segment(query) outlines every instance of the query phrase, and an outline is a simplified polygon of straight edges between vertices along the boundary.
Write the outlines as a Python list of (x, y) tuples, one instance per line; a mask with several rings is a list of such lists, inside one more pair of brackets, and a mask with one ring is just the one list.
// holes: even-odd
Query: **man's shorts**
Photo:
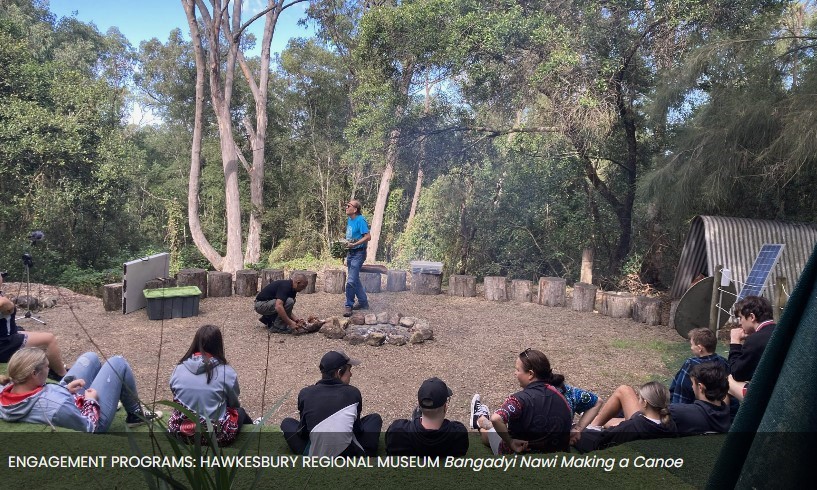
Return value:
[(0, 337), (0, 363), (7, 363), (16, 351), (26, 346), (28, 336), (23, 333), (18, 333), (5, 337)]

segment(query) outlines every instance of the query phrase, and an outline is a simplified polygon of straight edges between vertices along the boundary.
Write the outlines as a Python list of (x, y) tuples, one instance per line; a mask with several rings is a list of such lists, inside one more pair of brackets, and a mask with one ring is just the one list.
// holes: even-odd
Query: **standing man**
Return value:
[(728, 358), (728, 362), (731, 373), (729, 377), (729, 394), (742, 401), (748, 389), (749, 383), (757, 367), (768, 342), (775, 329), (772, 307), (768, 300), (761, 296), (748, 296), (735, 304), (734, 309), (739, 321), (739, 327), (733, 328), (730, 332), (730, 348)]
[(305, 289), (308, 283), (306, 276), (302, 273), (297, 272), (292, 275), (290, 280), (283, 280), (273, 281), (263, 288), (256, 297), (254, 305), (255, 311), (263, 316), (259, 319), (273, 332), (278, 333), (293, 333), (305, 322), (294, 317), (292, 313), (297, 293)]
[[(371, 238), (368, 225), (365, 219), (361, 214), (361, 203), (357, 200), (350, 200), (346, 206), (347, 221), (346, 236), (348, 252), (347, 257), (347, 281), (345, 287), (346, 298), (343, 316), (350, 317), (353, 309), (368, 309), (368, 299), (364, 288), (360, 280), (360, 270), (366, 259), (366, 244)], [(357, 296), (357, 303), (354, 302)]]

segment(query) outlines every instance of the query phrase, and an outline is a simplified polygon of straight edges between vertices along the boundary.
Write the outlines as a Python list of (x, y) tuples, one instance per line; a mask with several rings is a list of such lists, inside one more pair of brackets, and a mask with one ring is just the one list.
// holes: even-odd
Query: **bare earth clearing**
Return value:
[[(352, 346), (341, 340), (331, 340), (318, 333), (296, 337), (278, 334), (268, 335), (252, 308), (253, 298), (236, 297), (202, 299), (198, 317), (150, 322), (144, 309), (127, 315), (104, 311), (101, 299), (77, 294), (63, 288), (32, 284), (31, 295), (57, 298), (58, 306), (36, 313), (49, 324), (42, 326), (17, 314), (26, 329), (50, 331), (58, 335), (66, 362), (70, 365), (82, 352), (95, 349), (88, 336), (92, 337), (105, 356), (123, 354), (134, 369), (141, 398), (147, 402), (171, 398), (167, 382), (174, 367), (189, 346), (197, 327), (208, 322), (219, 326), (224, 333), (227, 357), (240, 376), (242, 403), (253, 417), (261, 415), (263, 398), (265, 410), (288, 393), (282, 407), (270, 416), (268, 423), (277, 425), (286, 416), (297, 416), (296, 399), (300, 389), (319, 380), (318, 361), (327, 350), (342, 349), (363, 363), (353, 370), (352, 383), (363, 393), (363, 414), (375, 411), (383, 416), (384, 428), (395, 418), (408, 417), (416, 402), (416, 390), (423, 379), (434, 375), (444, 379), (454, 392), (448, 417), (466, 422), (469, 401), (476, 391), (490, 407), (495, 407), (509, 394), (519, 389), (512, 372), (516, 354), (528, 347), (538, 348), (548, 354), (555, 372), (563, 373), (570, 384), (594, 391), (606, 399), (619, 383), (639, 384), (654, 375), (670, 377), (659, 352), (650, 346), (685, 342), (675, 331), (665, 326), (649, 326), (624, 319), (614, 319), (593, 313), (578, 313), (566, 308), (551, 308), (532, 303), (524, 304), (489, 302), (479, 297), (419, 296), (409, 292), (370, 294), (371, 312), (388, 311), (427, 319), (434, 330), (434, 340), (416, 345)], [(295, 311), (296, 317), (340, 315), (342, 308), (342, 295), (319, 293), (298, 295)], [(265, 396), (263, 388), (266, 360), (269, 353), (269, 369)], [(6, 294), (17, 294), (18, 285), (6, 283)]]

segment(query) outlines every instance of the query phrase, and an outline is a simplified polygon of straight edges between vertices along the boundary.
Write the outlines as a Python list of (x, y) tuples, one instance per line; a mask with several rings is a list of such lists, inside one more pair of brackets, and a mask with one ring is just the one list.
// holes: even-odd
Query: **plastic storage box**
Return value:
[(147, 312), (149, 320), (157, 320), (175, 318), (184, 318), (198, 315), (201, 292), (197, 286), (187, 286), (182, 287), (151, 289), (143, 290), (147, 303)]
[(442, 274), (443, 263), (439, 262), (423, 261), (410, 261), (411, 273)]

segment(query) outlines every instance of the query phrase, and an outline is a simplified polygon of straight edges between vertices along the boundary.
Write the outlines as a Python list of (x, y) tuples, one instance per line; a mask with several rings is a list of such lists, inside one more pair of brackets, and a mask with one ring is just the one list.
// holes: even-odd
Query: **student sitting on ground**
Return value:
[(127, 413), (126, 423), (131, 428), (163, 416), (160, 411), (152, 412), (143, 409), (139, 401), (134, 378), (130, 367), (122, 356), (111, 357), (103, 366), (95, 353), (88, 352), (79, 357), (60, 384), (46, 384), (48, 361), (43, 350), (33, 347), (27, 347), (17, 351), (12, 357), (8, 365), (8, 377), (0, 377), (0, 420), (11, 422), (23, 422), (45, 424), (86, 432), (107, 432), (113, 420), (120, 400)]
[(377, 450), (382, 423), (382, 417), (376, 413), (361, 417), (362, 407), (362, 397), (360, 391), (350, 384), (353, 366), (361, 363), (351, 358), (341, 351), (329, 351), (322, 357), (319, 366), (323, 378), (315, 384), (300, 390), (297, 404), (300, 415), (300, 422), (292, 418), (284, 418), (280, 427), (291, 450), (296, 454), (312, 456), (373, 456)]
[(728, 389), (727, 372), (723, 365), (716, 361), (695, 365), (689, 373), (696, 400), (692, 403), (672, 403), (669, 407), (670, 413), (680, 435), (694, 435), (712, 432), (719, 433), (726, 433), (731, 425), (730, 409), (728, 404), (724, 402)]
[[(226, 361), (222, 333), (218, 327), (211, 325), (204, 325), (197, 330), (191, 345), (174, 370), (170, 379), (170, 387), (175, 401), (199, 416), (201, 430), (201, 444), (210, 444), (210, 438), (206, 431), (206, 420), (211, 421), (219, 447), (233, 443), (238, 434), (242, 424), (252, 424), (252, 420), (241, 406), (238, 399), (240, 391), (236, 372)], [(191, 420), (178, 409), (174, 409), (168, 423), (168, 431), (191, 443), (197, 432), (196, 422)]]
[[(599, 414), (592, 422), (592, 427), (585, 430), (576, 448), (583, 452), (590, 451), (640, 439), (650, 439), (676, 436), (676, 428), (669, 411), (669, 391), (665, 386), (657, 382), (650, 382), (641, 386), (637, 393), (633, 387), (625, 385), (619, 386), (610, 398), (603, 406)], [(620, 412), (624, 413), (625, 419), (615, 418)]]
[(738, 318), (740, 326), (730, 331), (730, 349), (728, 359), (730, 369), (729, 384), (729, 394), (742, 401), (747, 392), (750, 381), (757, 367), (768, 342), (776, 327), (773, 318), (772, 306), (766, 298), (758, 296), (748, 296), (734, 305), (734, 310)]
[(727, 360), (715, 352), (717, 347), (717, 339), (715, 333), (711, 330), (707, 328), (696, 328), (689, 331), (688, 335), (690, 348), (694, 356), (687, 359), (673, 379), (669, 389), (671, 393), (670, 403), (693, 403), (696, 398), (690, 378), (689, 372), (696, 365), (711, 362), (718, 362), (726, 369), (728, 375), (728, 367)]
[(418, 391), (419, 414), (411, 420), (397, 419), (388, 428), (385, 436), (386, 452), (390, 455), (405, 455), (434, 457), (447, 456), (459, 457), (466, 455), (469, 445), (467, 429), (462, 423), (445, 418), (450, 397), (453, 393), (441, 379), (434, 377), (424, 381)]
[(486, 405), (482, 403), (479, 393), (474, 395), (471, 405), (470, 421), (472, 428), (479, 430), (483, 444), (491, 447), (494, 454), (505, 454), (527, 452), (555, 452), (568, 450), (572, 418), (572, 412), (566, 400), (553, 384), (563, 382), (563, 377), (552, 372), (548, 358), (542, 352), (528, 348), (519, 355), (515, 363), (515, 375), (522, 389), (507, 398), (500, 408), (491, 415)]
[[(560, 375), (554, 375), (554, 382), (558, 390), (565, 398), (571, 410), (571, 420), (574, 420), (576, 414), (580, 414), (579, 418), (572, 426), (570, 438), (570, 444), (575, 445), (580, 438), (582, 432), (592, 421), (601, 409), (602, 403), (598, 395), (592, 392), (575, 387), (564, 383), (564, 377)], [(560, 377), (562, 380), (561, 385), (557, 383)]]

